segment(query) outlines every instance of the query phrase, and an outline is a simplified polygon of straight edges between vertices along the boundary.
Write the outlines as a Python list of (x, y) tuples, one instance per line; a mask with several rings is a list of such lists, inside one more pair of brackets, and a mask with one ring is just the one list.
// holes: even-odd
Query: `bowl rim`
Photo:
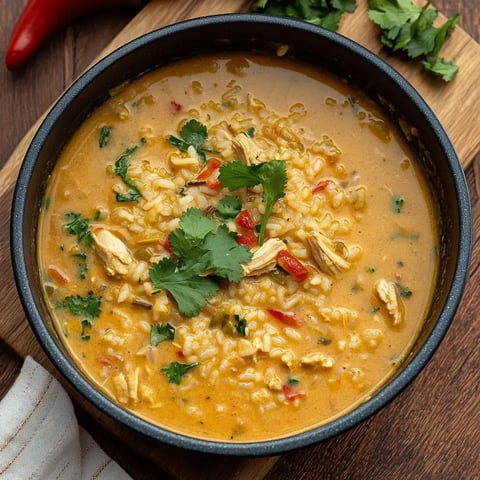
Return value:
[[(409, 385), (430, 359), (448, 330), (460, 302), (468, 274), (471, 253), (472, 233), (470, 199), (464, 173), (453, 146), (444, 129), (433, 112), (411, 84), (397, 71), (374, 53), (347, 37), (295, 19), (248, 13), (230, 13), (187, 20), (163, 27), (136, 38), (115, 50), (89, 68), (63, 93), (47, 114), (34, 136), (24, 158), (15, 187), (12, 206), (10, 239), (13, 270), (19, 296), (31, 327), (43, 349), (54, 365), (75, 389), (102, 412), (130, 428), (151, 438), (171, 445), (199, 452), (243, 456), (276, 455), (321, 442), (348, 430), (360, 423), (384, 407)], [(29, 282), (25, 258), (24, 217), (28, 209), (26, 198), (36, 158), (55, 123), (69, 104), (85, 87), (96, 79), (100, 74), (124, 56), (151, 42), (170, 35), (176, 35), (190, 29), (202, 29), (218, 23), (228, 24), (249, 23), (274, 25), (282, 28), (299, 29), (323, 37), (343, 48), (350, 50), (364, 61), (373, 65), (407, 94), (417, 109), (428, 120), (448, 160), (458, 204), (459, 234), (459, 243), (456, 269), (446, 301), (446, 305), (426, 341), (408, 365), (376, 394), (353, 410), (330, 422), (292, 435), (268, 440), (243, 442), (232, 442), (203, 439), (172, 431), (164, 427), (154, 425), (119, 406), (90, 384), (61, 350), (52, 337), (38, 310)]]

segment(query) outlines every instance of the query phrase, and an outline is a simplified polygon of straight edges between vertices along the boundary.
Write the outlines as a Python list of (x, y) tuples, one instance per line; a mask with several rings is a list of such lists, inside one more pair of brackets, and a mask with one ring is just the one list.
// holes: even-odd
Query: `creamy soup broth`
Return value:
[[(38, 250), (45, 295), (62, 340), (85, 375), (113, 400), (142, 418), (171, 430), (203, 438), (238, 442), (276, 438), (328, 422), (369, 398), (398, 367), (407, 354), (428, 310), (436, 275), (438, 236), (434, 203), (412, 152), (380, 109), (362, 93), (324, 72), (285, 58), (232, 53), (184, 60), (150, 73), (111, 92), (111, 98), (85, 121), (64, 149), (49, 180), (39, 224)], [(243, 251), (224, 255), (227, 263), (239, 252), (241, 278), (234, 282), (208, 262), (195, 278), (208, 278), (208, 293), (200, 288), (200, 305), (192, 306), (187, 294), (180, 290), (183, 314), (174, 295), (150, 271), (165, 258), (176, 272), (188, 265), (170, 234), (176, 230), (188, 237), (181, 216), (211, 224), (213, 253), (218, 252), (219, 230), (235, 232)], [(239, 161), (248, 168), (275, 160), (286, 170), (287, 183), (267, 220), (262, 247), (258, 245), (260, 227), (266, 213), (265, 184), (229, 189), (218, 179), (224, 165)], [(225, 219), (218, 215), (219, 206), (232, 202), (234, 212)], [(192, 145), (192, 130), (205, 126), (198, 145)], [(294, 265), (281, 263), (283, 250)], [(160, 279), (166, 278), (165, 269), (157, 272)], [(200, 269), (200, 259), (189, 270)]]

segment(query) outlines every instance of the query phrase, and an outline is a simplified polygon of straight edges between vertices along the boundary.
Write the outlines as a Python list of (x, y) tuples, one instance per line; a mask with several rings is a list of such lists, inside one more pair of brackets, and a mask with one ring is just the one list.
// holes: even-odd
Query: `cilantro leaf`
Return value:
[(108, 145), (112, 128), (109, 126), (104, 126), (100, 129), (99, 134), (99, 147), (102, 148), (106, 147)]
[(179, 312), (188, 317), (193, 317), (198, 315), (205, 306), (207, 301), (211, 299), (219, 289), (218, 284), (207, 276), (200, 276), (205, 270), (206, 265), (204, 262), (194, 263), (190, 262), (187, 264), (179, 267), (177, 263), (174, 259), (167, 257), (152, 265), (149, 271), (150, 278), (155, 287), (160, 290), (163, 289), (168, 290), (177, 303)]
[(265, 202), (265, 212), (259, 232), (259, 245), (263, 243), (265, 236), (267, 223), (276, 202), (285, 195), (284, 191), (287, 183), (286, 164), (285, 160), (271, 160), (271, 161), (249, 166), (239, 161), (230, 162), (221, 166), (218, 177), (223, 187), (227, 188), (232, 191), (244, 187), (249, 187), (261, 184), (263, 188), (262, 200)]
[(455, 27), (459, 17), (458, 13), (454, 15), (438, 28), (432, 25), (438, 15), (438, 11), (430, 7), (430, 0), (427, 1), (423, 7), (416, 6), (411, 0), (369, 0), (368, 17), (381, 28), (381, 42), (392, 50), (404, 52), (411, 58), (425, 57), (421, 62), (426, 71), (441, 76), (444, 81), (451, 81), (458, 71), (458, 67), (439, 58), (438, 55), (448, 35)]
[(445, 81), (451, 81), (456, 75), (459, 69), (459, 67), (451, 62), (445, 60), (439, 57), (427, 57), (422, 63), (423, 67), (428, 71), (433, 74), (441, 77)]
[(199, 208), (191, 208), (182, 214), (180, 219), (179, 226), (191, 240), (202, 240), (209, 233), (215, 230), (217, 225), (215, 221), (207, 216)]
[(189, 364), (185, 364), (177, 362), (173, 362), (164, 366), (163, 366), (161, 370), (165, 374), (167, 378), (169, 383), (180, 384), (184, 375), (191, 369), (201, 364), (196, 362)]
[(168, 340), (173, 340), (175, 336), (175, 328), (171, 324), (167, 323), (165, 324), (151, 325), (150, 342), (151, 346), (156, 347), (158, 344)]
[(65, 215), (67, 222), (63, 227), (65, 231), (71, 235), (75, 235), (79, 244), (83, 243), (87, 246), (91, 246), (93, 238), (91, 232), (89, 228), (90, 223), (88, 219), (82, 218), (80, 213), (71, 212), (67, 212)]
[(252, 255), (248, 248), (237, 243), (236, 239), (236, 235), (229, 231), (226, 225), (220, 225), (215, 234), (208, 235), (205, 239), (204, 248), (209, 251), (209, 266), (214, 272), (217, 275), (227, 279), (232, 282), (238, 282), (242, 278), (243, 272), (243, 268), (241, 264), (250, 260)]
[(208, 137), (207, 128), (196, 119), (191, 119), (183, 125), (180, 131), (180, 138), (171, 135), (167, 137), (167, 141), (178, 148), (181, 152), (186, 152), (190, 146), (193, 146), (200, 157), (203, 163), (206, 163), (206, 156), (205, 152), (214, 153), (218, 153), (218, 151), (205, 147), (204, 144)]
[(245, 317), (241, 318), (240, 317), (239, 315), (235, 315), (235, 329), (237, 333), (244, 337), (246, 336), (247, 321)]
[(287, 16), (303, 20), (313, 24), (318, 25), (331, 30), (337, 30), (342, 16), (346, 12), (351, 13), (355, 10), (356, 0), (289, 0), (256, 0), (251, 7), (251, 11), (273, 15), (283, 16)]
[(67, 308), (70, 312), (73, 315), (82, 317), (81, 323), (82, 327), (81, 338), (84, 340), (89, 340), (90, 336), (85, 334), (85, 329), (91, 327), (95, 318), (99, 317), (101, 310), (102, 296), (94, 296), (90, 291), (86, 296), (75, 295), (65, 297), (63, 301), (57, 306), (61, 308)]
[(216, 212), (215, 212), (218, 217), (224, 220), (232, 220), (237, 217), (240, 212), (242, 208), (242, 204), (241, 200), (237, 197), (229, 195), (224, 195), (217, 205)]
[(119, 176), (125, 184), (130, 189), (127, 194), (120, 193), (116, 193), (116, 200), (119, 202), (124, 202), (137, 201), (141, 198), (141, 194), (139, 190), (135, 181), (127, 176), (130, 163), (130, 156), (136, 152), (140, 146), (135, 145), (131, 147), (128, 147), (125, 151), (116, 161), (114, 166), (114, 170), (115, 174)]

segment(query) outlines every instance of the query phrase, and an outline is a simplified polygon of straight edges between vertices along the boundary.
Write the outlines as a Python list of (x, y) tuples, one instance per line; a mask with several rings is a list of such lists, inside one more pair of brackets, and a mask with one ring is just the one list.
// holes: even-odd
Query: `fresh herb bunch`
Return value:
[(354, 12), (356, 5), (356, 0), (260, 0), (256, 0), (250, 9), (254, 12), (264, 13), (273, 15), (293, 17), (334, 31), (338, 29), (340, 21), (344, 13), (350, 13)]
[(406, 53), (411, 58), (422, 58), (421, 62), (425, 70), (440, 77), (445, 81), (451, 81), (458, 72), (458, 66), (439, 57), (439, 53), (446, 39), (457, 23), (459, 15), (455, 14), (444, 22), (440, 27), (434, 27), (433, 23), (438, 16), (438, 11), (430, 7), (430, 0), (422, 7), (415, 6), (411, 0), (369, 0), (369, 8), (368, 15), (370, 19), (381, 28), (381, 42), (394, 51), (400, 51)]

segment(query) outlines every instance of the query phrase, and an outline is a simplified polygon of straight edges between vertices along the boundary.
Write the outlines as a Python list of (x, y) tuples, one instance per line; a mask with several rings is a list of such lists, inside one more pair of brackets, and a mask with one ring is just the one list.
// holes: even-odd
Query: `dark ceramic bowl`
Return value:
[[(461, 297), (468, 272), (471, 244), (471, 217), (469, 197), (462, 167), (444, 130), (435, 116), (419, 95), (405, 79), (371, 52), (342, 36), (302, 22), (259, 15), (240, 14), (202, 18), (173, 25), (143, 36), (120, 48), (91, 68), (65, 92), (44, 120), (30, 146), (24, 160), (15, 190), (11, 222), (11, 247), (15, 277), (21, 300), (33, 330), (48, 356), (64, 377), (95, 406), (118, 421), (156, 440), (193, 450), (214, 453), (240, 455), (272, 455), (316, 443), (336, 435), (357, 424), (376, 412), (395, 397), (409, 384), (428, 362), (444, 336), (453, 318)], [(118, 406), (96, 389), (78, 369), (66, 351), (54, 327), (41, 291), (36, 248), (36, 235), (39, 210), (47, 179), (63, 146), (89, 113), (107, 98), (110, 89), (149, 70), (180, 58), (207, 52), (234, 50), (256, 50), (273, 52), (281, 42), (290, 45), (289, 54), (299, 59), (332, 71), (368, 92), (394, 115), (418, 131), (421, 138), (410, 138), (414, 148), (419, 148), (423, 167), (437, 197), (440, 210), (441, 233), (440, 274), (432, 303), (423, 327), (407, 359), (393, 377), (369, 400), (338, 419), (309, 431), (274, 440), (248, 443), (232, 443), (202, 440), (169, 431), (144, 421)]]

